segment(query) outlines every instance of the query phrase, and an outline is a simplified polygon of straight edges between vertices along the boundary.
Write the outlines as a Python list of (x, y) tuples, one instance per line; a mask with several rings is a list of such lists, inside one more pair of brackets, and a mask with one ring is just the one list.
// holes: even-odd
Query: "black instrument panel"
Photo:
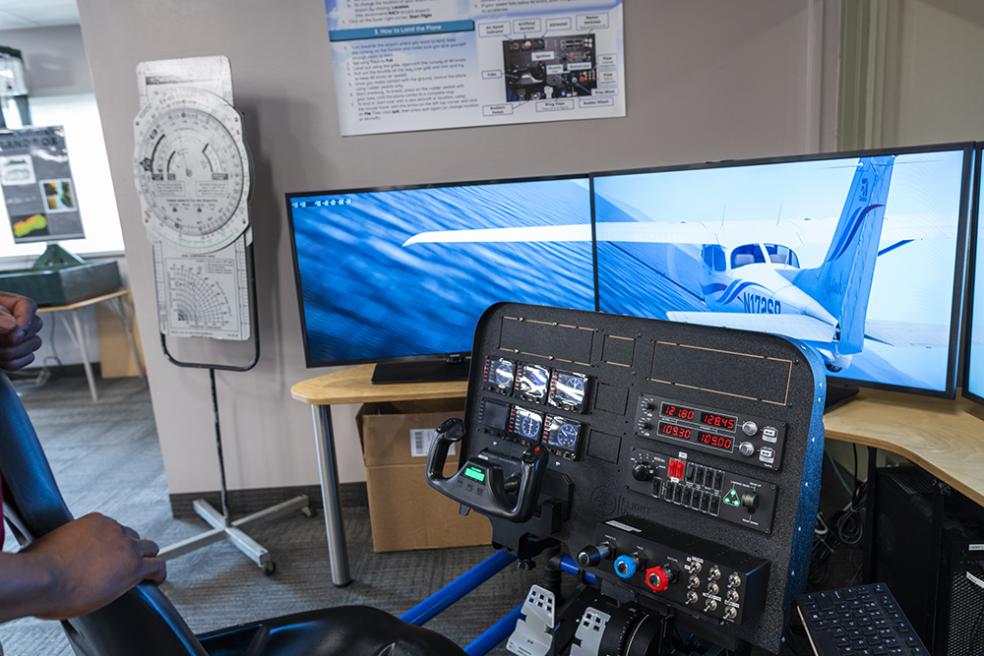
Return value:
[[(629, 591), (639, 604), (671, 607), (693, 627), (776, 651), (792, 598), (803, 590), (818, 498), (822, 445), (823, 373), (817, 357), (776, 336), (579, 311), (501, 303), (487, 310), (476, 331), (460, 463), (546, 460), (534, 513), (518, 522), (491, 515), (494, 543), (518, 552), (542, 538), (556, 539), (572, 557), (582, 552), (607, 554), (587, 567), (608, 583)], [(749, 586), (738, 591), (699, 577), (698, 588), (686, 588), (696, 579), (677, 564), (693, 560), (714, 562)], [(637, 544), (621, 535), (615, 548), (601, 544), (613, 521), (643, 528)], [(693, 385), (695, 367), (715, 366), (714, 388)], [(507, 491), (520, 474), (506, 467), (498, 475)], [(649, 572), (664, 572), (652, 580), (670, 579), (665, 590), (647, 584)], [(671, 544), (659, 536), (676, 535)], [(634, 570), (630, 577), (616, 567)]]

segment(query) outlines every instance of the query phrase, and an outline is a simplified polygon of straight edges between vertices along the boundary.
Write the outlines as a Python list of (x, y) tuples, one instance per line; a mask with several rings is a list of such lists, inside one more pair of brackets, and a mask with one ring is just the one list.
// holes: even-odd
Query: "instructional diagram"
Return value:
[(620, 117), (625, 115), (624, 57), (622, 1), (568, 0), (325, 0), (342, 135), (350, 135), (561, 120)]

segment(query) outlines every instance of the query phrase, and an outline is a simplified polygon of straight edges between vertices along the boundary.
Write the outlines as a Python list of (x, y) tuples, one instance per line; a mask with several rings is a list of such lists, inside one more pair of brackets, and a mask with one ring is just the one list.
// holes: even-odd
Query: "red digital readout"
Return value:
[(660, 422), (658, 428), (659, 433), (662, 435), (683, 440), (690, 440), (693, 435), (693, 431), (691, 428)]
[(701, 418), (701, 423), (706, 425), (729, 430), (734, 430), (736, 425), (736, 418), (731, 416), (707, 412), (703, 412)]
[(691, 421), (695, 419), (697, 411), (694, 409), (683, 406), (665, 403), (663, 403), (661, 409), (661, 414), (667, 417), (676, 418), (686, 421)]
[(710, 433), (700, 432), (698, 436), (699, 441), (704, 445), (723, 450), (733, 451), (734, 439), (730, 437), (725, 437)]

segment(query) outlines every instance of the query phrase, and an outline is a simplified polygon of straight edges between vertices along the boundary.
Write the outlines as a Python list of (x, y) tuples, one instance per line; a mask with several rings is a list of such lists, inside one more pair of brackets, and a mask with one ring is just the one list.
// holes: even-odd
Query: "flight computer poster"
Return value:
[(594, 179), (599, 301), (601, 311), (783, 334), (816, 347), (832, 375), (858, 380), (938, 391), (946, 390), (955, 268), (958, 262), (963, 150), (603, 176)]
[(15, 243), (42, 242), (85, 238), (70, 166), (63, 126), (49, 126), (0, 131), (0, 185)]
[(377, 0), (325, 0), (342, 135), (352, 135), (562, 120), (625, 117), (624, 57), (622, 0)]

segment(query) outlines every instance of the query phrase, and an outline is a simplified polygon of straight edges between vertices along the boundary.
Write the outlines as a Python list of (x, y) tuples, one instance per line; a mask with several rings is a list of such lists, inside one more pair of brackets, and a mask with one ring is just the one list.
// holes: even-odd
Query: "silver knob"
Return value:
[(747, 457), (753, 456), (755, 452), (755, 447), (749, 440), (744, 442), (740, 443), (738, 449), (740, 454)]
[(758, 431), (758, 427), (756, 423), (752, 421), (746, 421), (741, 425), (742, 432), (748, 436), (752, 436), (756, 435)]

